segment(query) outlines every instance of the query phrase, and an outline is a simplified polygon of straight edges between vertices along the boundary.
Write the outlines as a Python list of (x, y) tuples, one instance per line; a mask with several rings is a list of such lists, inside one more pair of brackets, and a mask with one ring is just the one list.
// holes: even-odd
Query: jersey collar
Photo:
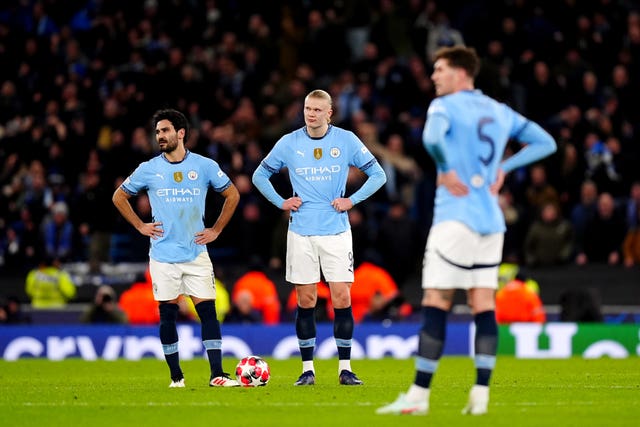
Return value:
[(331, 132), (333, 125), (329, 123), (327, 131), (323, 136), (319, 137), (313, 137), (308, 134), (306, 126), (303, 127), (303, 132), (311, 139), (315, 140), (319, 140), (323, 138), (328, 135)]
[(185, 160), (186, 160), (190, 153), (190, 150), (186, 149), (185, 151), (185, 155), (182, 160), (177, 161), (175, 162), (169, 161), (165, 155), (165, 153), (161, 153), (162, 158), (167, 162), (171, 164), (177, 164), (181, 163)]

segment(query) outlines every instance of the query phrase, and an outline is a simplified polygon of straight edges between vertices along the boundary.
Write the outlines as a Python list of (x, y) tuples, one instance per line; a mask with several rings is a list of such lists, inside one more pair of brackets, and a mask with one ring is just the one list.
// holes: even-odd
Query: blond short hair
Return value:
[(315, 98), (324, 99), (328, 101), (330, 106), (332, 106), (332, 99), (331, 95), (327, 92), (323, 90), (319, 89), (317, 89), (312, 91), (305, 97), (308, 98)]

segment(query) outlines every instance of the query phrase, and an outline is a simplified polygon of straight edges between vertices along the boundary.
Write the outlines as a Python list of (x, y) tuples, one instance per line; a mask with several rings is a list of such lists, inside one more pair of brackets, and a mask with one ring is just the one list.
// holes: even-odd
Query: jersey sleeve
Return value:
[(231, 185), (231, 181), (227, 174), (221, 169), (218, 163), (211, 159), (207, 159), (212, 163), (211, 167), (206, 168), (210, 172), (209, 179), (209, 185), (217, 192), (222, 192)]
[(541, 159), (551, 154), (556, 151), (557, 147), (556, 143), (552, 136), (539, 125), (509, 108), (512, 112), (513, 116), (513, 122), (510, 137), (526, 145), (514, 155), (505, 160), (501, 166), (504, 171), (508, 172)]
[(360, 139), (351, 131), (347, 131), (346, 133), (351, 140), (351, 145), (354, 151), (352, 157), (352, 165), (364, 171), (372, 165), (376, 160), (374, 156)]
[(427, 119), (423, 134), (423, 144), (425, 148), (430, 154), (440, 171), (446, 172), (449, 168), (446, 157), (445, 144), (445, 135), (449, 128), (449, 118), (444, 103), (439, 99), (435, 99), (430, 105), (427, 114)]
[(252, 182), (261, 194), (275, 206), (281, 209), (285, 200), (278, 194), (270, 180), (270, 177), (273, 173), (265, 166), (263, 162), (257, 167), (252, 176)]
[(271, 175), (278, 173), (285, 163), (283, 153), (283, 148), (286, 135), (278, 141), (256, 169), (252, 176), (252, 182), (261, 194), (275, 206), (281, 209), (285, 199), (278, 194), (270, 180)]
[(285, 135), (277, 142), (260, 164), (272, 174), (278, 173), (285, 165), (284, 152), (284, 141), (290, 136)]
[(148, 162), (143, 162), (129, 175), (121, 185), (121, 189), (130, 195), (135, 196), (140, 192), (148, 189), (145, 178), (147, 174)]

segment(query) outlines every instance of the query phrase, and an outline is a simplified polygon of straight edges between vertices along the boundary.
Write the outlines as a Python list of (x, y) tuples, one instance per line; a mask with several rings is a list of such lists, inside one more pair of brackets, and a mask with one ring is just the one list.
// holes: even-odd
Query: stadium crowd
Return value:
[[(462, 43), (475, 47), (483, 59), (477, 87), (537, 121), (556, 138), (559, 152), (541, 164), (511, 173), (500, 195), (508, 226), (504, 260), (533, 267), (569, 263), (610, 263), (635, 268), (640, 264), (640, 108), (640, 8), (629, 0), (600, 0), (541, 2), (527, 1), (346, 0), (291, 2), (188, 0), (130, 2), (122, 0), (12, 0), (0, 4), (0, 162), (0, 275), (25, 275), (46, 256), (65, 262), (85, 262), (98, 272), (102, 263), (147, 260), (147, 241), (117, 215), (110, 195), (135, 166), (157, 153), (148, 117), (159, 107), (176, 108), (187, 113), (193, 129), (187, 148), (216, 159), (241, 192), (241, 203), (232, 222), (211, 249), (215, 262), (241, 263), (258, 257), (273, 268), (282, 268), (287, 218), (253, 189), (250, 176), (264, 156), (284, 133), (303, 126), (303, 98), (312, 88), (326, 88), (334, 98), (335, 124), (355, 131), (381, 163), (389, 179), (382, 190), (350, 212), (356, 261), (374, 257), (392, 276), (400, 290), (410, 274), (419, 270), (432, 212), (436, 170), (421, 141), (427, 106), (434, 97), (431, 56), (438, 47)], [(150, 217), (148, 201), (143, 195), (135, 201), (140, 217)], [(285, 195), (289, 184), (279, 174), (274, 185)], [(363, 177), (353, 173), (352, 186), (357, 189)]]

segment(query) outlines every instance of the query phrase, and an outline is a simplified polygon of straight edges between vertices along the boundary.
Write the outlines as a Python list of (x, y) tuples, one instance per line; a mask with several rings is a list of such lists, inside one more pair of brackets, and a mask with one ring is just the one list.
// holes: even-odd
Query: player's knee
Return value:
[(333, 306), (337, 308), (346, 308), (351, 306), (350, 290), (347, 286), (341, 287), (334, 286), (331, 287), (331, 298)]
[(317, 294), (315, 291), (299, 285), (296, 289), (297, 291), (297, 303), (299, 307), (306, 308), (312, 308), (316, 306), (317, 300)]

